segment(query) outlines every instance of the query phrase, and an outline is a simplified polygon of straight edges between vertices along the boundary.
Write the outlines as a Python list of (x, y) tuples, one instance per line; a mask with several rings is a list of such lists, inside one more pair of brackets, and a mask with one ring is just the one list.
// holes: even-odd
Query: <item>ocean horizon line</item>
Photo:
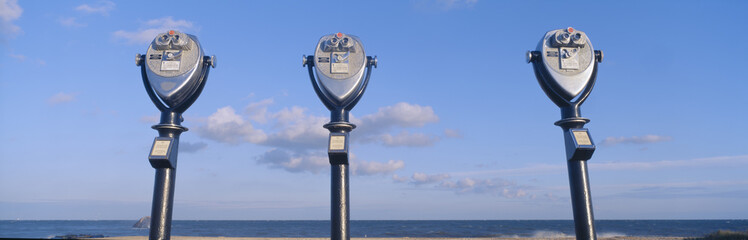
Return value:
[[(349, 221), (572, 221), (575, 219), (352, 219)], [(638, 219), (629, 218), (625, 219), (596, 219), (593, 221), (724, 221), (734, 220), (739, 221), (748, 220), (748, 218), (674, 218), (670, 219), (660, 218), (646, 218)], [(171, 219), (174, 221), (331, 221), (328, 219)], [(123, 219), (26, 219), (18, 218), (16, 219), (0, 219), (0, 221), (132, 221), (130, 220), (136, 221), (141, 218)]]

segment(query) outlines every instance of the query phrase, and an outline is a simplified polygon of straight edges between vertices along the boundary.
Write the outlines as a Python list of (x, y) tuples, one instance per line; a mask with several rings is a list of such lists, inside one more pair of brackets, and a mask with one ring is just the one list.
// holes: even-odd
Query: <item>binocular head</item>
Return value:
[(204, 64), (204, 53), (196, 37), (192, 35), (185, 34), (174, 30), (167, 31), (169, 32), (159, 34), (152, 42), (149, 46), (146, 55), (142, 57), (147, 79), (151, 87), (162, 101), (167, 105), (172, 108), (179, 106), (189, 101), (197, 91), (202, 80)]
[(560, 106), (564, 103), (568, 104), (578, 97), (577, 102), (581, 103), (594, 85), (596, 74), (597, 62), (602, 61), (602, 52), (594, 50), (590, 40), (584, 32), (569, 27), (567, 28), (554, 30), (547, 32), (538, 44), (535, 51), (528, 52), (527, 60), (533, 64), (536, 76), (543, 89), (546, 93), (556, 104)]
[(356, 97), (356, 93), (363, 87), (363, 81), (367, 60), (362, 43), (356, 36), (339, 33), (322, 36), (315, 49), (314, 61), (315, 73), (321, 87), (322, 93), (336, 105), (340, 105)]

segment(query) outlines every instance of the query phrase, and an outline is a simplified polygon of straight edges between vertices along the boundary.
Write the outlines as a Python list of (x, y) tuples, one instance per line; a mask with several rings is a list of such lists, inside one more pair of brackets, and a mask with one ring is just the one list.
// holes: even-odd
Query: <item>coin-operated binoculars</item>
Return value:
[(179, 138), (180, 134), (188, 129), (179, 124), (183, 121), (182, 113), (193, 104), (200, 94), (204, 87), (210, 67), (215, 67), (215, 56), (204, 56), (204, 52), (195, 36), (171, 30), (166, 33), (159, 34), (150, 45), (145, 55), (137, 54), (136, 59), (136, 65), (141, 67), (141, 74), (145, 88), (151, 100), (161, 112), (160, 123), (151, 127), (159, 132), (159, 137), (155, 138), (148, 158), (150, 163), (156, 170), (149, 239), (170, 239), (170, 234)]
[(576, 239), (596, 239), (594, 227), (594, 221), (586, 161), (590, 159), (595, 149), (593, 141), (584, 125), (589, 122), (589, 119), (580, 117), (580, 106), (590, 94), (595, 82), (597, 70), (597, 63), (602, 61), (603, 53), (599, 50), (594, 50), (590, 41), (584, 32), (569, 27), (565, 29), (552, 30), (546, 33), (539, 43), (536, 50), (527, 52), (527, 61), (532, 64), (537, 79), (541, 87), (546, 94), (561, 110), (562, 119), (554, 123), (563, 129), (566, 149), (566, 154), (575, 224)]
[(349, 232), (349, 189), (348, 164), (349, 134), (356, 126), (349, 122), (349, 112), (362, 97), (369, 80), (372, 68), (377, 66), (377, 59), (365, 55), (364, 49), (360, 40), (355, 36), (339, 33), (323, 36), (319, 41), (315, 50), (315, 56), (303, 56), (303, 66), (307, 66), (310, 79), (315, 91), (322, 102), (331, 112), (331, 121), (323, 126), (330, 131), (328, 146), (328, 154), (331, 167), (331, 240), (350, 239)]

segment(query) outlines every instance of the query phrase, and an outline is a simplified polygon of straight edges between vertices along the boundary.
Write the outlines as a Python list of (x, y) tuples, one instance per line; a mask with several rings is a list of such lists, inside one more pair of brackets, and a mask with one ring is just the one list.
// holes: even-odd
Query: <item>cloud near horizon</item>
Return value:
[[(714, 167), (743, 167), (748, 166), (748, 155), (738, 155), (736, 156), (722, 156), (681, 160), (666, 160), (646, 162), (634, 161), (600, 162), (605, 160), (601, 159), (588, 163), (589, 169), (596, 171), (622, 171), (626, 170), (637, 171), (648, 171), (666, 168), (679, 168), (696, 167), (700, 168), (705, 166)], [(466, 172), (454, 172), (449, 174), (453, 176), (462, 176), (471, 177), (489, 175), (514, 176), (553, 174), (565, 173), (567, 167), (566, 164), (535, 164), (530, 166), (521, 168), (478, 171)]]
[(409, 178), (399, 176), (395, 174), (391, 178), (397, 183), (405, 183), (417, 186), (430, 186), (435, 189), (452, 191), (457, 194), (464, 194), (468, 193), (479, 194), (486, 194), (508, 198), (514, 198), (527, 197), (534, 198), (535, 194), (528, 194), (524, 187), (519, 185), (515, 182), (499, 178), (485, 179), (466, 177), (457, 180), (453, 180), (450, 174), (445, 173), (429, 174), (416, 172)]
[(671, 141), (673, 137), (667, 136), (662, 136), (649, 134), (644, 136), (620, 137), (606, 137), (601, 143), (602, 145), (611, 146), (621, 144), (643, 144), (661, 142)]

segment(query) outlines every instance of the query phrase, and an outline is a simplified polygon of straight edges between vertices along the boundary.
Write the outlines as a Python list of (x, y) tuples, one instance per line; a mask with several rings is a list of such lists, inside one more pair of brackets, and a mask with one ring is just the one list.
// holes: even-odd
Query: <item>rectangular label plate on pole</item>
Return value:
[(596, 148), (587, 128), (572, 128), (567, 130), (564, 134), (566, 149), (567, 156), (567, 160), (589, 160), (594, 152)]
[(175, 148), (174, 143), (174, 138), (166, 137), (155, 137), (148, 159), (151, 164), (153, 168), (175, 168), (173, 161), (171, 157), (173, 149)]
[(348, 138), (349, 134), (346, 132), (342, 133), (338, 132), (331, 132), (329, 136), (328, 148), (328, 152), (329, 160), (331, 164), (348, 164), (348, 149), (349, 143)]

